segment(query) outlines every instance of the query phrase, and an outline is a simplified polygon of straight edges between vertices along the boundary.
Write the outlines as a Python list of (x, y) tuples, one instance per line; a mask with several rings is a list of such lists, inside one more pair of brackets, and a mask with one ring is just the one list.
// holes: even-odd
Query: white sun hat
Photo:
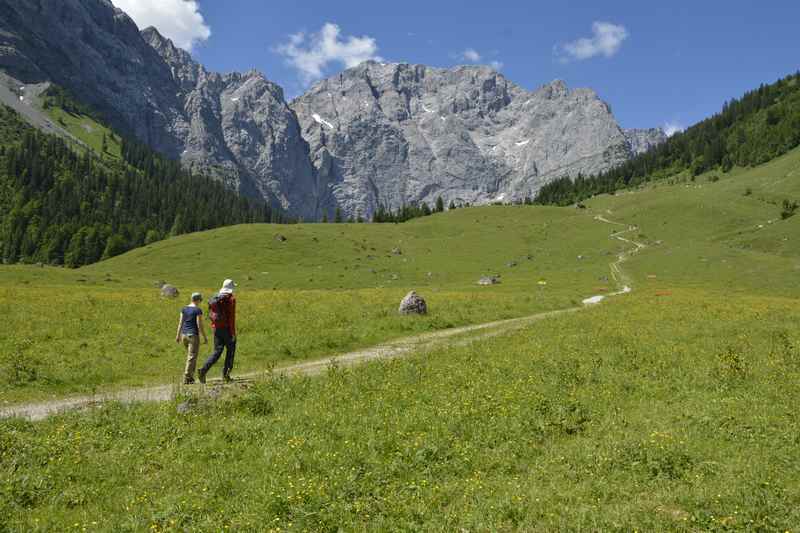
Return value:
[(234, 281), (230, 279), (226, 279), (223, 283), (221, 290), (220, 289), (220, 294), (233, 294), (235, 289), (236, 285)]

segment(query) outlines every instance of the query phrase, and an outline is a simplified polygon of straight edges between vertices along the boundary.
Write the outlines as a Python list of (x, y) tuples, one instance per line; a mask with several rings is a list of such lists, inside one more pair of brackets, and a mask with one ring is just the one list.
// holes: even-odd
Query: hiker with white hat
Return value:
[(214, 350), (198, 373), (200, 383), (205, 383), (207, 371), (219, 360), (224, 350), (226, 353), (223, 368), (223, 379), (226, 383), (231, 381), (230, 373), (233, 367), (236, 345), (236, 327), (235, 323), (236, 311), (236, 303), (234, 292), (236, 285), (233, 280), (226, 278), (218, 294), (209, 300), (209, 317), (214, 334)]

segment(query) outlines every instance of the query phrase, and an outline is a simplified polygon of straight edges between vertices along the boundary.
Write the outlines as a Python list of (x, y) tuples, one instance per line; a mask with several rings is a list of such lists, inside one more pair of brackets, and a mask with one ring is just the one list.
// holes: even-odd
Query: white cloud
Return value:
[(172, 40), (179, 47), (189, 51), (198, 43), (206, 40), (211, 36), (211, 31), (200, 11), (200, 6), (196, 0), (113, 0), (114, 5), (127, 13), (135, 22), (141, 30), (153, 25), (166, 37)]
[[(482, 54), (473, 48), (467, 48), (461, 53), (451, 56), (460, 61), (464, 61), (470, 63), (481, 63), (485, 59)], [(501, 70), (504, 64), (498, 60), (493, 60), (486, 63), (495, 70)]]
[(560, 56), (562, 63), (571, 60), (585, 60), (601, 55), (607, 58), (614, 56), (619, 50), (623, 42), (628, 38), (629, 34), (624, 26), (602, 21), (595, 21), (592, 26), (593, 33), (592, 37), (578, 39), (556, 47), (556, 53)]
[(461, 55), (462, 59), (470, 62), (477, 63), (481, 61), (482, 57), (476, 50), (472, 48), (467, 48)]
[(681, 132), (686, 128), (679, 123), (675, 121), (669, 121), (664, 124), (663, 129), (666, 135), (669, 137)]
[(290, 35), (287, 43), (274, 48), (274, 51), (286, 57), (287, 63), (299, 71), (302, 80), (306, 85), (323, 77), (325, 69), (332, 63), (339, 63), (348, 69), (368, 60), (382, 61), (381, 57), (377, 55), (378, 49), (377, 43), (374, 38), (367, 36), (358, 37), (350, 36), (341, 37), (341, 30), (338, 25), (331, 23), (325, 23), (319, 32), (308, 35), (302, 32)]

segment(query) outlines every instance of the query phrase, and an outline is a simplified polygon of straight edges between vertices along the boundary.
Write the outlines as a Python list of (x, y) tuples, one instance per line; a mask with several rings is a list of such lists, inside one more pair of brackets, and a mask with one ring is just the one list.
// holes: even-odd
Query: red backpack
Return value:
[(226, 325), (228, 321), (227, 312), (230, 296), (229, 294), (218, 294), (208, 300), (209, 318), (215, 327)]

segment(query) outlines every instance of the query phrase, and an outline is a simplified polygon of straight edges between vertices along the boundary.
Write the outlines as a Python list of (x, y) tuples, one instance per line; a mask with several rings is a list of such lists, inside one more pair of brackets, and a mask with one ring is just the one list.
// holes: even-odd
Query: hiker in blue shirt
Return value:
[(199, 293), (193, 293), (191, 297), (191, 303), (183, 308), (181, 312), (176, 335), (176, 343), (182, 343), (187, 350), (187, 358), (184, 375), (184, 384), (193, 384), (195, 381), (194, 377), (199, 349), (199, 337), (202, 333), (204, 344), (208, 343), (203, 323), (201, 318), (203, 313), (198, 304), (202, 301), (202, 295)]

